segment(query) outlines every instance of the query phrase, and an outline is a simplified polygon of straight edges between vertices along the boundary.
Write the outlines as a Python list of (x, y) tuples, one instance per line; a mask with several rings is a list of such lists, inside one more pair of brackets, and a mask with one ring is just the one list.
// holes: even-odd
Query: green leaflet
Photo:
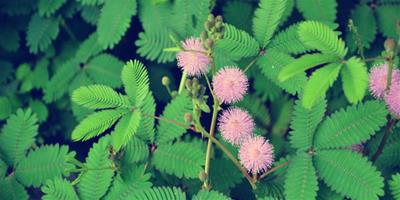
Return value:
[(392, 175), (390, 182), (389, 180), (389, 185), (391, 192), (391, 193), (395, 200), (399, 200), (400, 198), (400, 175), (399, 173), (395, 173), (397, 174)]
[(56, 179), (48, 180), (44, 186), (42, 186), (41, 190), (44, 194), (42, 198), (44, 200), (77, 200), (79, 199), (71, 183), (68, 181), (64, 179), (60, 178), (54, 178)]
[(280, 22), (280, 20), (285, 10), (286, 5), (287, 1), (285, 0), (261, 0), (258, 7), (255, 12), (253, 19), (253, 30), (255, 37), (263, 48), (267, 46), (271, 38)]
[(91, 109), (97, 109), (114, 108), (123, 107), (129, 109), (130, 105), (129, 101), (127, 97), (116, 92), (111, 88), (107, 86), (103, 85), (92, 85), (88, 86), (84, 86), (74, 90), (71, 97), (72, 101), (83, 107)]
[(6, 124), (2, 129), (0, 136), (0, 152), (5, 162), (9, 165), (14, 167), (24, 158), (27, 151), (34, 143), (35, 137), (38, 133), (38, 127), (37, 122), (38, 120), (35, 114), (29, 109), (25, 111), (18, 109), (17, 112), (9, 117)]
[(368, 200), (376, 199), (384, 194), (383, 187), (384, 185), (382, 176), (370, 162), (359, 154), (348, 150), (324, 150), (316, 153), (314, 162), (320, 176), (329, 187), (343, 195), (345, 195), (353, 199)]
[(377, 14), (378, 26), (380, 31), (384, 36), (392, 38), (397, 38), (396, 25), (398, 19), (399, 21), (400, 17), (400, 13), (398, 11), (400, 7), (399, 5), (382, 5), (384, 6), (379, 6), (377, 9)]
[(148, 73), (143, 64), (137, 60), (133, 60), (135, 61), (128, 61), (122, 70), (121, 77), (125, 90), (126, 94), (128, 95), (129, 99), (133, 105), (138, 106), (142, 104), (144, 99), (149, 92), (149, 82)]
[(345, 64), (341, 72), (341, 74), (343, 85), (343, 89), (346, 96), (349, 102), (354, 103), (360, 102), (363, 98), (368, 87), (368, 73), (367, 68), (365, 63), (359, 59), (355, 57), (351, 57)]
[[(371, 9), (368, 5), (364, 4), (360, 4), (352, 11), (351, 18), (357, 30), (357, 32), (360, 37), (362, 47), (368, 49), (374, 40), (377, 33), (377, 23), (374, 14), (373, 9)], [(347, 34), (346, 42), (350, 49), (353, 51), (357, 49), (356, 40), (353, 33), (349, 31)]]
[(0, 179), (0, 196), (5, 200), (28, 200), (28, 194), (23, 185), (22, 185), (17, 181), (15, 177), (7, 177), (9, 178)]
[(84, 165), (87, 170), (82, 172), (81, 178), (78, 187), (79, 191), (79, 195), (82, 200), (100, 199), (107, 191), (111, 184), (112, 178), (114, 175), (113, 163), (110, 159), (110, 152), (109, 148), (110, 142), (110, 137), (104, 137), (99, 140), (99, 142), (94, 144), (90, 150), (88, 156)]
[(341, 110), (333, 114), (328, 118), (323, 121), (316, 134), (314, 143), (316, 148), (337, 148), (350, 146), (354, 144), (358, 144), (366, 141), (387, 122), (386, 119), (388, 112), (383, 103), (378, 101), (368, 101), (368, 102), (349, 107), (345, 110)]
[(131, 137), (135, 135), (136, 134), (141, 121), (142, 116), (140, 111), (139, 110), (135, 110), (130, 114), (124, 116), (116, 126), (112, 134), (111, 135), (111, 141), (113, 148), (117, 151), (118, 151), (130, 141)]
[(114, 88), (120, 87), (122, 83), (121, 84), (120, 76), (124, 63), (117, 58), (109, 54), (101, 54), (90, 60), (90, 61), (84, 68), (90, 78), (95, 82), (100, 84), (104, 84)]
[(255, 56), (258, 54), (259, 48), (257, 41), (246, 32), (238, 29), (233, 26), (229, 24), (224, 24), (224, 37), (216, 43), (217, 47), (222, 49), (233, 57), (236, 58), (248, 57)]
[(343, 58), (347, 53), (347, 49), (344, 42), (339, 38), (337, 33), (336, 33), (330, 28), (326, 25), (322, 23), (315, 21), (307, 21), (300, 24), (299, 27), (298, 34), (300, 39), (305, 45), (309, 47), (320, 51), (327, 54), (336, 54), (339, 58)]
[(144, 161), (149, 155), (149, 148), (147, 144), (136, 136), (133, 136), (129, 141), (126, 146), (124, 152), (123, 162), (134, 163)]
[(209, 199), (218, 200), (230, 200), (232, 199), (216, 191), (212, 191), (202, 190), (200, 192), (195, 195), (192, 199), (193, 200), (205, 200)]
[(336, 10), (337, 5), (336, 0), (299, 0), (301, 1), (296, 1), (296, 5), (297, 9), (301, 12), (306, 20), (314, 20), (319, 21), (327, 25), (332, 28), (336, 26), (335, 24), (336, 16), (337, 11)]
[(155, 187), (147, 189), (136, 191), (138, 192), (132, 193), (134, 194), (127, 199), (129, 200), (139, 199), (144, 200), (186, 200), (186, 194), (180, 189), (175, 187), (169, 188), (171, 187)]
[(59, 26), (60, 20), (57, 18), (45, 18), (41, 17), (38, 15), (34, 15), (29, 23), (27, 31), (27, 44), (29, 48), (29, 51), (35, 54), (39, 52), (42, 52), (46, 50), (51, 44), (54, 39), (58, 36), (59, 30)]
[(50, 1), (44, 0), (39, 0), (38, 5), (38, 12), (40, 16), (47, 16), (47, 17), (53, 14), (65, 3), (66, 3), (66, 0), (54, 0)]
[(61, 146), (57, 145), (46, 145), (39, 148), (30, 152), (27, 157), (22, 160), (17, 166), (15, 171), (15, 175), (20, 182), (26, 186), (29, 187), (29, 186), (38, 187), (42, 184), (44, 184), (46, 180), (62, 176), (63, 175), (68, 175), (71, 170), (75, 169), (75, 165), (68, 163), (69, 160), (74, 159), (75, 152), (69, 152), (69, 148), (66, 146)]
[(314, 134), (319, 124), (322, 120), (325, 114), (326, 110), (327, 104), (326, 100), (321, 100), (316, 103), (311, 109), (307, 109), (303, 107), (300, 100), (296, 101), (295, 109), (291, 123), (291, 129), (294, 130), (290, 132), (290, 142), (293, 148), (306, 150), (312, 146), (314, 138)]
[(189, 143), (180, 142), (172, 145), (170, 144), (165, 144), (159, 145), (153, 155), (153, 163), (155, 168), (165, 173), (174, 175), (180, 178), (184, 177), (187, 178), (197, 178), (204, 164), (204, 151), (196, 146)]
[(317, 101), (322, 99), (329, 88), (338, 77), (339, 73), (341, 69), (342, 65), (341, 63), (330, 63), (314, 72), (307, 83), (306, 84), (304, 88), (304, 92), (302, 98), (301, 97), (302, 104), (306, 109), (310, 109), (313, 105), (315, 105)]
[(272, 48), (279, 50), (281, 52), (289, 54), (297, 54), (304, 53), (311, 50), (310, 49), (310, 48), (304, 45), (300, 40), (298, 36), (298, 32), (299, 24), (294, 24), (282, 31), (281, 31), (274, 36), (270, 43), (269, 47)]
[(314, 54), (306, 54), (287, 65), (280, 71), (278, 78), (280, 81), (284, 81), (294, 76), (302, 73), (311, 68), (315, 67), (315, 66), (327, 63), (336, 61), (337, 59), (332, 55), (328, 55), (316, 53)]
[(144, 100), (144, 102), (139, 109), (142, 113), (144, 117), (142, 117), (141, 122), (138, 128), (137, 132), (137, 136), (143, 140), (146, 141), (154, 141), (155, 133), (155, 127), (154, 129), (155, 123), (155, 119), (149, 116), (155, 116), (156, 108), (156, 106), (154, 98), (152, 92), (150, 91), (147, 95)]
[(97, 24), (98, 40), (99, 44), (104, 48), (113, 48), (122, 38), (130, 25), (131, 19), (136, 13), (136, 0), (114, 0), (112, 1), (105, 1), (105, 3), (101, 10), (100, 17)]
[(102, 51), (103, 50), (102, 46), (98, 43), (98, 36), (97, 32), (96, 32), (92, 34), (82, 42), (76, 52), (75, 57), (76, 60), (81, 63), (86, 63), (92, 56), (96, 55)]
[(315, 169), (313, 165), (312, 157), (305, 153), (299, 153), (292, 159), (289, 165), (286, 176), (285, 183), (285, 199), (290, 200), (304, 200), (315, 199), (317, 195), (318, 185), (317, 177)]

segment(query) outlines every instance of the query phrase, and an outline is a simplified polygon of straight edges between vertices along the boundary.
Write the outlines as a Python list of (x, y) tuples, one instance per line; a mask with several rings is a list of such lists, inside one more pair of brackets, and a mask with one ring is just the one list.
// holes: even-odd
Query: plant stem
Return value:
[(395, 119), (391, 119), (388, 124), (387, 124), (385, 133), (378, 147), (376, 152), (373, 155), (371, 159), (372, 162), (375, 162), (381, 154), (383, 151), (385, 145), (390, 135), (393, 131), (392, 130), (395, 125), (399, 121)]
[(289, 164), (289, 161), (287, 161), (279, 165), (274, 167), (260, 176), (258, 180), (260, 180), (272, 173), (281, 168)]
[(158, 120), (167, 122), (184, 128), (194, 131), (196, 131), (196, 129), (194, 127), (186, 125), (187, 124), (181, 123), (180, 122), (165, 118), (157, 116), (150, 115), (144, 114), (142, 114), (142, 116), (156, 119)]
[(185, 72), (183, 72), (182, 75), (178, 91), (178, 94), (181, 94), (185, 87), (186, 82), (187, 78), (187, 73)]
[(66, 23), (64, 19), (61, 19), (61, 23), (60, 21), (62, 27), (64, 28), (66, 32), (70, 37), (72, 40), (77, 41), (78, 41), (75, 35), (71, 29)]
[(393, 59), (390, 57), (388, 61), (388, 70), (387, 79), (386, 90), (388, 91), (390, 87), (392, 79), (393, 67)]
[(256, 62), (258, 60), (259, 56), (256, 57), (245, 67), (244, 72), (248, 71)]

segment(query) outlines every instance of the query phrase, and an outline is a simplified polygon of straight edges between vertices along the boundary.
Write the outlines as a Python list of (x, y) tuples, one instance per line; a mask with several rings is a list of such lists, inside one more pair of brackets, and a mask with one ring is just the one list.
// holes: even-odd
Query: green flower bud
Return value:
[(163, 76), (162, 79), (161, 83), (162, 81), (162, 85), (167, 86), (170, 84), (170, 80), (169, 77), (165, 76)]
[(186, 123), (191, 123), (193, 119), (193, 117), (191, 113), (185, 113), (184, 115), (184, 119)]

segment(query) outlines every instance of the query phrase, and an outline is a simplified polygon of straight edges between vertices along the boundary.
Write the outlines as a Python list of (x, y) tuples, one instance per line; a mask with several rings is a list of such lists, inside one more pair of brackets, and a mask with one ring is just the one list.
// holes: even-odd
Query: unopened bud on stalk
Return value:
[(193, 117), (191, 113), (185, 113), (184, 115), (184, 119), (186, 123), (191, 123), (193, 119)]
[(201, 34), (201, 40), (203, 41), (207, 40), (208, 36), (207, 32), (205, 31), (204, 30)]
[(169, 77), (165, 76), (163, 76), (162, 79), (162, 85), (167, 86), (170, 84), (170, 80)]
[(207, 175), (203, 169), (199, 174), (199, 180), (203, 182), (207, 179)]
[(207, 39), (206, 42), (206, 47), (208, 48), (212, 48), (214, 44), (214, 41), (211, 39)]
[(219, 15), (215, 17), (215, 21), (218, 22), (222, 22), (223, 20), (222, 16), (220, 15)]
[(396, 45), (396, 43), (394, 39), (390, 38), (389, 38), (385, 40), (384, 45), (386, 51), (391, 52), (393, 51)]

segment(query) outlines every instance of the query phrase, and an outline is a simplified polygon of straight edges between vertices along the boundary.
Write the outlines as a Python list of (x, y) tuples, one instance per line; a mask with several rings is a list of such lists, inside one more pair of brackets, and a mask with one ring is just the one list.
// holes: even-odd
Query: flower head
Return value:
[(246, 76), (243, 71), (238, 68), (230, 67), (226, 67), (226, 68), (219, 70), (217, 74), (213, 77), (213, 88), (216, 95), (221, 102), (230, 104), (241, 100), (246, 93), (248, 88), (248, 80)]
[(179, 62), (176, 64), (190, 76), (199, 76), (208, 72), (208, 66), (210, 63), (210, 58), (206, 55), (206, 51), (200, 39), (193, 38), (189, 38), (182, 42), (183, 51), (178, 52), (177, 55), (177, 61)]
[(389, 92), (385, 99), (387, 105), (391, 113), (400, 118), (400, 81), (393, 83), (390, 88)]
[[(370, 72), (369, 79), (369, 88), (371, 92), (375, 97), (379, 99), (383, 99), (385, 95), (385, 92), (387, 84), (388, 64), (383, 64), (373, 68)], [(391, 84), (395, 84), (394, 83), (399, 81), (400, 79), (400, 71), (396, 69), (394, 69), (392, 73), (392, 77)]]
[(253, 173), (257, 173), (266, 171), (272, 165), (273, 161), (273, 146), (269, 142), (269, 141), (260, 136), (256, 136), (245, 141), (241, 146), (239, 152), (239, 158), (241, 163), (249, 172)]
[(239, 145), (245, 140), (252, 136), (253, 130), (255, 125), (254, 121), (247, 111), (245, 111), (239, 108), (231, 108), (224, 111), (223, 112), (219, 119), (219, 129), (223, 138), (227, 141), (235, 145)]

